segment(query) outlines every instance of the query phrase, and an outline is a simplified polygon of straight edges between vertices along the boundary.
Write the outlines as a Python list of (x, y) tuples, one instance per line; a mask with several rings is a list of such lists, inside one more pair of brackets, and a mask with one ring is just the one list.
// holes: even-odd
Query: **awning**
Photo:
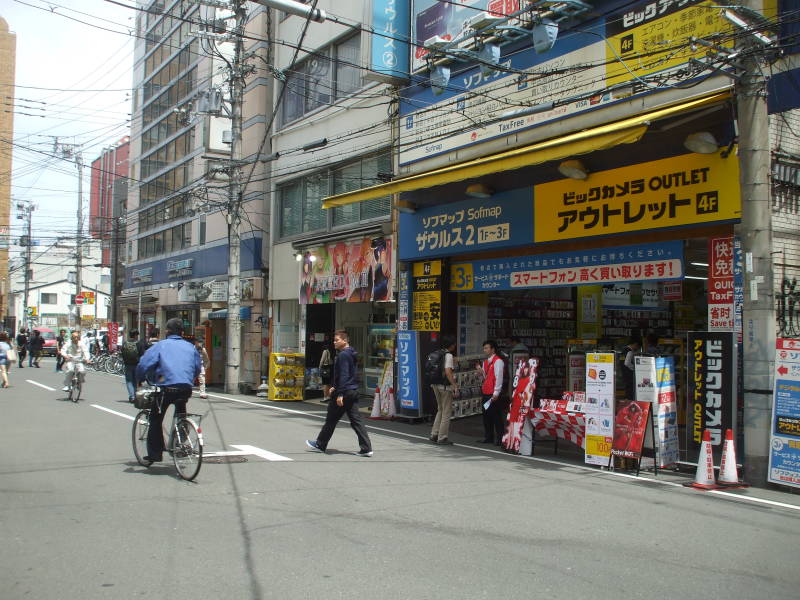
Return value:
[(508, 171), (614, 147), (620, 144), (637, 142), (644, 134), (649, 124), (657, 120), (725, 100), (730, 96), (729, 92), (723, 92), (652, 111), (605, 125), (592, 128), (532, 145), (399, 179), (387, 183), (323, 198), (322, 208), (326, 209), (364, 201), (398, 193), (439, 186), (459, 181), (473, 179), (499, 172)]
[[(209, 312), (208, 317), (209, 320), (222, 320), (227, 319), (228, 313), (228, 309), (221, 309)], [(240, 306), (240, 319), (249, 320), (251, 315), (251, 306)]]

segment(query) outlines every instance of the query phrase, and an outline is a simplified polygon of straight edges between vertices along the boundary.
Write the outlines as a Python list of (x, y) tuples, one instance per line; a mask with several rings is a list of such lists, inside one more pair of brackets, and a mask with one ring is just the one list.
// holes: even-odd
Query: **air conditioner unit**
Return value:
[(475, 30), (478, 30), (493, 26), (499, 22), (504, 20), (504, 17), (498, 16), (485, 12), (480, 12), (470, 18), (467, 23), (469, 27)]
[(427, 49), (435, 49), (443, 47), (451, 42), (450, 40), (436, 35), (424, 41), (423, 47)]

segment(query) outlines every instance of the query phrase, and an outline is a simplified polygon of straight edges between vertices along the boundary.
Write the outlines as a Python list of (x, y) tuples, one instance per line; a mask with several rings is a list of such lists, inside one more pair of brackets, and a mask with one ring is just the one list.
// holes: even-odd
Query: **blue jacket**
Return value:
[(333, 385), (335, 389), (335, 395), (340, 394), (347, 390), (358, 390), (358, 381), (356, 367), (356, 362), (357, 352), (351, 347), (347, 346), (337, 354), (334, 364), (334, 368)]
[(200, 356), (193, 344), (177, 335), (171, 335), (165, 339), (151, 346), (140, 359), (136, 369), (136, 381), (144, 381), (147, 375), (150, 382), (162, 386), (192, 386), (201, 369), (201, 361)]

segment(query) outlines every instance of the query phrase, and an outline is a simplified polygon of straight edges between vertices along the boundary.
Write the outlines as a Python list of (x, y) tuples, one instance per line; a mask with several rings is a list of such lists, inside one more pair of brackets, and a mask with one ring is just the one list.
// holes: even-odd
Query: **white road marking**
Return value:
[(91, 404), (90, 406), (107, 412), (127, 419), (133, 421), (135, 417), (130, 415), (113, 410), (96, 404)]
[(231, 446), (252, 455), (258, 456), (268, 461), (292, 461), (292, 459), (251, 445), (241, 445), (231, 444)]
[(27, 379), (26, 381), (29, 383), (45, 389), (49, 391), (56, 391), (56, 389), (32, 380)]

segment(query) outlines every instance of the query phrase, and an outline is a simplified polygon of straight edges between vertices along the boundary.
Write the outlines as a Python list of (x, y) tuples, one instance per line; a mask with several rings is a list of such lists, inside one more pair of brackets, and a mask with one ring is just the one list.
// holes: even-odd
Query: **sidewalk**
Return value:
[[(708, 492), (682, 487), (686, 483), (692, 483), (695, 473), (661, 469), (656, 476), (652, 471), (642, 471), (637, 478), (635, 471), (610, 471), (594, 466), (584, 464), (583, 449), (566, 441), (559, 440), (557, 454), (552, 440), (537, 440), (533, 456), (522, 456), (506, 452), (502, 448), (476, 443), (484, 435), (481, 415), (451, 420), (449, 437), (455, 444), (449, 448), (461, 448), (492, 455), (499, 460), (527, 461), (534, 469), (536, 464), (547, 465), (551, 467), (570, 469), (590, 476), (594, 474), (678, 488), (692, 493), (752, 500), (758, 502), (763, 506), (773, 505), (797, 510), (800, 517), (800, 489), (771, 485), (767, 487), (717, 490)], [(406, 418), (384, 419), (370, 419), (371, 402), (361, 401), (359, 410), (364, 416), (367, 427), (390, 435), (395, 434), (416, 443), (436, 448), (435, 444), (428, 441), (431, 427), (431, 420), (412, 422)], [(288, 402), (275, 402), (249, 395), (227, 395), (251, 403), (284, 408), (322, 416), (327, 409), (327, 404), (317, 399)], [(221, 391), (209, 389), (210, 393), (221, 394)], [(381, 450), (377, 447), (376, 458)]]

